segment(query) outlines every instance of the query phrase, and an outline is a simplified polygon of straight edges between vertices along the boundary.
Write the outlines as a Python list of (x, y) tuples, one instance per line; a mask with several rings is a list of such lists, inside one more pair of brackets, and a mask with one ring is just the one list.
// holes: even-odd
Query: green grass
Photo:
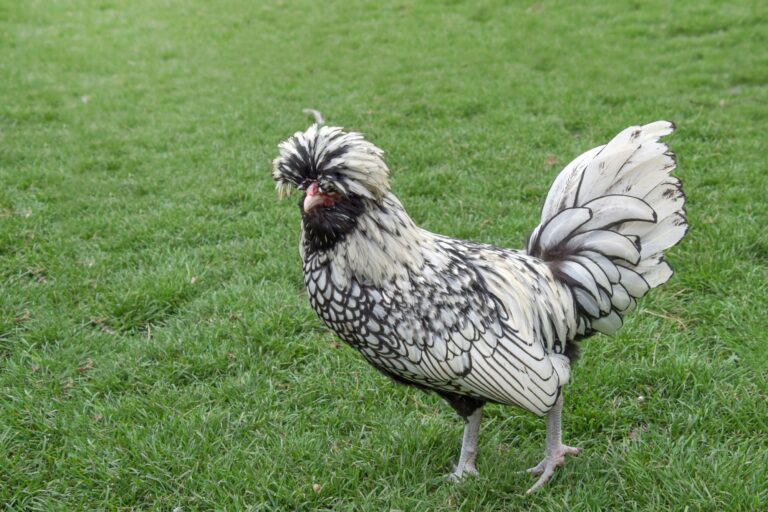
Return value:
[[(768, 128), (768, 8), (758, 2), (414, 2), (334, 2), (28, 1), (0, 1), (0, 501), (9, 510), (392, 510), (768, 510), (768, 341), (765, 326), (768, 303), (768, 160), (765, 153)], [(549, 184), (564, 163), (630, 124), (670, 118), (680, 129), (668, 140), (678, 154), (693, 229), (670, 257), (678, 272), (669, 284), (649, 296), (618, 335), (588, 340), (565, 399), (565, 441), (585, 448), (538, 494), (523, 496), (533, 478), (521, 472), (541, 458), (544, 421), (516, 409), (488, 406), (480, 443), (479, 478), (457, 486), (442, 479), (458, 456), (462, 424), (438, 398), (392, 384), (332, 338), (315, 317), (302, 290), (296, 205), (275, 200), (269, 167), (278, 141), (308, 124), (304, 107), (320, 108), (332, 123), (363, 131), (387, 152), (395, 191), (421, 226), (450, 235), (518, 248), (534, 225)]]

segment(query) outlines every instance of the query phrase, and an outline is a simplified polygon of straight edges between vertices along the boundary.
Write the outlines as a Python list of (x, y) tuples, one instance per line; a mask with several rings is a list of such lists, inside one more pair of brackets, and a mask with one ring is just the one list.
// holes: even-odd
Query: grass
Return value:
[[(768, 335), (768, 258), (765, 135), (768, 130), (768, 9), (756, 2), (410, 2), (228, 2), (72, 1), (0, 2), (0, 502), (9, 510), (572, 510), (764, 510), (768, 508)], [(534, 225), (549, 183), (565, 162), (631, 124), (667, 118), (680, 126), (670, 139), (688, 195), (692, 231), (670, 257), (678, 272), (670, 284), (650, 295), (618, 335), (588, 340), (566, 397), (565, 441), (585, 448), (541, 493), (522, 495), (533, 480), (521, 471), (539, 461), (544, 441), (543, 421), (519, 410), (489, 406), (481, 435), (480, 478), (456, 486), (443, 480), (458, 454), (462, 424), (438, 398), (391, 384), (334, 339), (317, 321), (304, 296), (298, 250), (298, 213), (293, 201), (277, 203), (269, 171), (277, 141), (308, 124), (301, 108), (318, 107), (332, 123), (363, 131), (388, 153), (394, 189), (421, 226), (450, 235), (518, 248)]]

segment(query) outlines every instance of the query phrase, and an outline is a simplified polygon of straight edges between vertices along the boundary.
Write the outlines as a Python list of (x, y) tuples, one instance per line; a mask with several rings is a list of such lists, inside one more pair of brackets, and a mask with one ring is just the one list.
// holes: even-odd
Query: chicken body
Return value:
[(525, 408), (541, 416), (552, 408), (562, 385), (569, 379), (568, 359), (562, 354), (566, 345), (576, 334), (577, 319), (570, 290), (556, 279), (547, 266), (538, 259), (521, 252), (439, 236), (417, 227), (391, 193), (383, 199), (381, 208), (365, 212), (358, 220), (360, 228), (328, 250), (315, 250), (303, 240), (304, 279), (312, 306), (328, 327), (357, 350), (376, 368), (399, 380), (427, 388)]
[(557, 177), (543, 206), (541, 223), (534, 231), (524, 252), (436, 235), (418, 227), (389, 189), (388, 172), (380, 150), (355, 133), (315, 125), (282, 143), (272, 172), (281, 193), (301, 188), (302, 232), (300, 247), (309, 301), (324, 323), (375, 367), (397, 381), (439, 393), (466, 421), (462, 450), (453, 478), (476, 473), (475, 459), (482, 408), (486, 402), (515, 405), (547, 418), (547, 442), (544, 460), (530, 471), (541, 476), (529, 492), (545, 484), (567, 455), (580, 451), (561, 443), (562, 387), (569, 381), (576, 340), (597, 332), (612, 333), (621, 326), (623, 316), (633, 309), (636, 299), (670, 278), (672, 271), (662, 253), (681, 239), (687, 228), (681, 184), (668, 174), (674, 167), (674, 157), (658, 139), (673, 130), (671, 123), (661, 122), (625, 130), (608, 144), (594, 149), (573, 160)]

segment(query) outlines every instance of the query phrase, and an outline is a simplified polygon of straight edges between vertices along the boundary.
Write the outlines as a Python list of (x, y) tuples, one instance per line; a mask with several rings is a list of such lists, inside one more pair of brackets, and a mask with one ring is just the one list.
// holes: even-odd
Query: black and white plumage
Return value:
[(306, 286), (312, 306), (328, 327), (361, 353), (373, 366), (398, 381), (440, 393), (466, 420), (462, 452), (453, 477), (475, 472), (475, 452), (483, 403), (513, 404), (548, 418), (546, 459), (531, 471), (542, 476), (530, 491), (546, 483), (566, 455), (579, 452), (560, 443), (561, 389), (569, 380), (576, 341), (597, 331), (609, 334), (616, 331), (639, 297), (668, 280), (673, 273), (662, 254), (684, 236), (687, 226), (681, 182), (669, 175), (676, 161), (660, 137), (673, 132), (673, 124), (663, 121), (624, 130), (607, 144), (584, 153), (567, 166), (556, 179), (543, 205), (541, 223), (533, 232), (524, 252), (440, 236), (417, 227), (389, 188), (388, 171), (381, 151), (357, 133), (348, 133), (339, 128), (314, 125), (281, 143), (272, 170), (281, 197), (296, 189), (303, 190), (301, 252)]

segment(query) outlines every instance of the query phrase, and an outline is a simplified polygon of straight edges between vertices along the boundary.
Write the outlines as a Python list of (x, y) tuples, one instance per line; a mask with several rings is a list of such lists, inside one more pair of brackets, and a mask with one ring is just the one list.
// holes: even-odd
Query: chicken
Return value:
[(282, 142), (272, 172), (280, 197), (300, 189), (301, 227), (300, 251), (310, 304), (325, 324), (377, 369), (396, 381), (439, 394), (466, 421), (460, 455), (451, 477), (457, 480), (476, 473), (477, 442), (483, 406), (487, 403), (515, 405), (547, 419), (544, 460), (528, 471), (539, 477), (528, 493), (544, 485), (568, 456), (581, 450), (562, 444), (561, 425), (564, 386), (568, 383), (580, 340), (597, 332), (614, 334), (640, 297), (669, 279), (673, 273), (663, 253), (680, 241), (688, 229), (681, 182), (669, 174), (675, 167), (675, 157), (659, 138), (674, 131), (673, 123), (661, 121), (625, 129), (606, 145), (589, 150), (568, 164), (555, 179), (542, 208), (540, 225), (532, 232), (525, 250), (514, 250), (441, 236), (418, 227), (389, 188), (388, 169), (381, 150), (356, 133), (316, 124)]

